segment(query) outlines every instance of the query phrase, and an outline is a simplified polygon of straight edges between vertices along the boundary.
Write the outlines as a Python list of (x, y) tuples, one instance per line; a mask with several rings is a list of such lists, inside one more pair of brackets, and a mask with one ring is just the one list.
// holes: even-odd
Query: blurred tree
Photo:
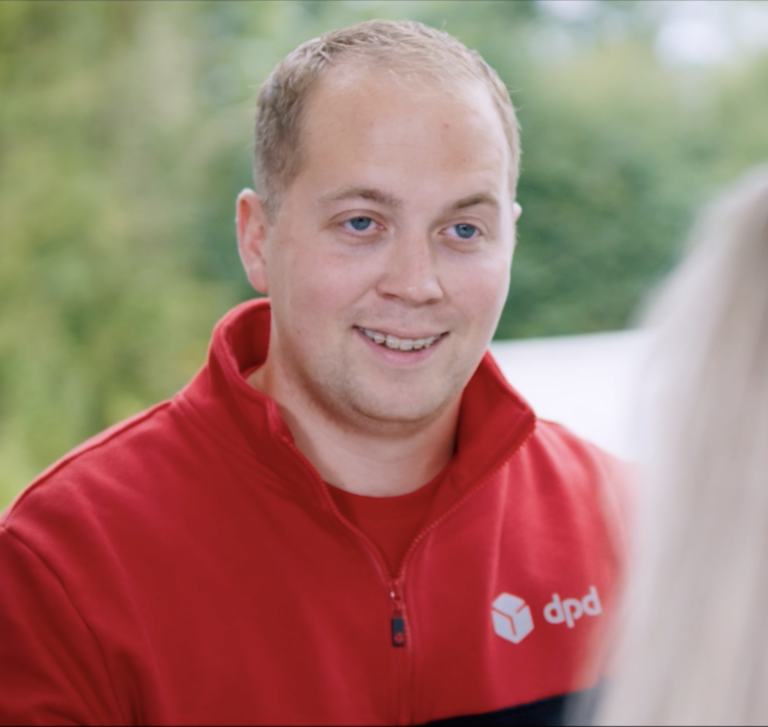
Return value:
[(186, 19), (193, 8), (182, 4), (32, 3), (0, 3), (0, 238), (2, 246), (0, 281), (0, 488), (9, 493), (80, 440), (103, 427), (162, 398), (183, 384), (201, 363), (210, 326), (233, 300), (223, 286), (195, 279), (192, 264), (182, 247), (195, 225), (194, 175), (201, 171), (185, 152), (204, 136), (196, 120), (194, 84), (184, 61), (190, 50), (173, 22)]

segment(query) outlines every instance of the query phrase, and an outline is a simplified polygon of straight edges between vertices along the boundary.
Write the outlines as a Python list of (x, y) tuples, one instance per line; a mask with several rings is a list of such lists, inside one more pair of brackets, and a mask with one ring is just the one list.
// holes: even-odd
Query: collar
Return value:
[[(271, 310), (269, 299), (256, 299), (241, 304), (227, 313), (215, 326), (206, 364), (187, 387), (175, 397), (175, 403), (230, 451), (248, 459), (258, 468), (267, 467), (288, 487), (295, 491), (306, 488), (319, 503), (327, 501), (322, 480), (314, 468), (298, 450), (274, 400), (250, 387), (244, 373), (266, 361), (269, 339)], [(500, 467), (523, 443), (535, 426), (535, 417), (531, 408), (507, 382), (490, 353), (486, 352), (478, 368), (464, 390), (460, 411), (456, 451), (451, 467), (451, 489), (458, 495)]]

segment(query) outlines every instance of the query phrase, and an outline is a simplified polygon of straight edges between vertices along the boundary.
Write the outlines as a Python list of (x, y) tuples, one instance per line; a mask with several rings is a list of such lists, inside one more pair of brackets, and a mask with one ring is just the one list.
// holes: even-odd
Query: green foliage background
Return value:
[[(588, 21), (565, 22), (545, 13), (537, 2), (321, 2), (27, 2), (12, 0), (0, 3), (0, 509), (43, 468), (94, 432), (175, 393), (203, 363), (212, 324), (232, 305), (254, 295), (240, 269), (233, 229), (234, 197), (243, 186), (250, 186), (251, 127), (256, 89), (275, 63), (296, 45), (331, 28), (374, 17), (410, 18), (446, 29), (483, 54), (511, 88), (521, 124), (524, 153), (519, 199), (524, 208), (510, 296), (497, 335), (502, 338), (590, 332), (624, 327), (644, 295), (673, 262), (694, 210), (713, 190), (768, 155), (768, 57), (713, 70), (670, 72), (653, 55), (654, 20), (635, 2), (603, 2)], [(546, 51), (545, 38), (554, 30), (568, 35), (573, 47), (567, 59)]]

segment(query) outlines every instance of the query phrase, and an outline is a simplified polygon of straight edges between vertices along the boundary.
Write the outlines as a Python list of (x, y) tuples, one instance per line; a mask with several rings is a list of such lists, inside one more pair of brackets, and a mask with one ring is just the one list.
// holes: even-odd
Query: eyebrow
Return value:
[(399, 207), (403, 204), (402, 200), (384, 191), (374, 188), (355, 186), (348, 186), (322, 197), (318, 201), (319, 204), (324, 205), (333, 202), (341, 201), (354, 198), (360, 198), (376, 202), (389, 207)]
[(497, 209), (500, 207), (498, 200), (492, 193), (486, 192), (480, 192), (468, 196), (457, 201), (448, 208), (451, 210), (459, 210), (483, 204), (488, 205)]

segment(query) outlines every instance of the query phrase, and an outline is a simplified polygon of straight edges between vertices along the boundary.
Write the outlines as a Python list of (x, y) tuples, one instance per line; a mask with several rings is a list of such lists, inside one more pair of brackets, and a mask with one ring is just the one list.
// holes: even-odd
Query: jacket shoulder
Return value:
[(527, 443), (528, 448), (537, 456), (554, 467), (570, 469), (573, 475), (579, 471), (591, 478), (610, 481), (634, 481), (637, 475), (637, 465), (627, 461), (607, 451), (593, 442), (583, 438), (561, 424), (547, 420), (537, 419), (534, 431)]
[[(165, 401), (135, 415), (108, 428), (79, 445), (47, 468), (24, 489), (20, 493), (0, 517), (0, 526), (9, 527), (16, 515), (28, 509), (35, 509), (43, 501), (53, 504), (67, 499), (65, 490), (70, 489), (72, 481), (94, 471), (110, 469), (107, 462), (115, 458), (117, 452), (122, 449), (134, 438), (150, 431), (165, 428), (160, 421), (172, 402)], [(44, 498), (39, 496), (44, 492)]]
[(585, 516), (596, 516), (607, 525), (619, 550), (627, 554), (629, 546), (628, 538), (633, 530), (637, 507), (637, 493), (640, 476), (639, 466), (618, 457), (576, 434), (563, 425), (545, 420), (537, 420), (534, 432), (526, 444), (524, 460), (529, 467), (535, 467), (541, 478), (552, 491), (553, 499), (567, 505), (573, 518), (580, 512)]

